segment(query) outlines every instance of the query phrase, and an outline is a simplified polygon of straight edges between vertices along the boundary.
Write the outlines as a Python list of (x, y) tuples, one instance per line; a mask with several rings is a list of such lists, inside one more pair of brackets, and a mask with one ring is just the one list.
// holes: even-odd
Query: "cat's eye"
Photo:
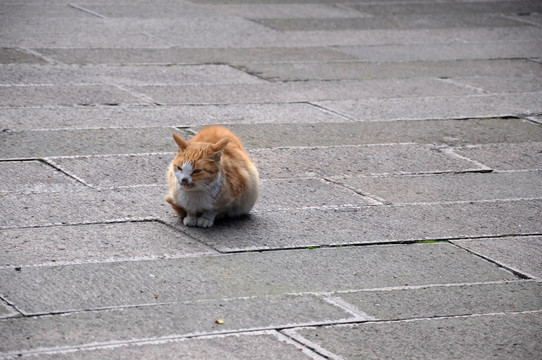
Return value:
[(192, 174), (196, 174), (201, 172), (201, 170), (199, 169), (194, 169), (192, 172)]

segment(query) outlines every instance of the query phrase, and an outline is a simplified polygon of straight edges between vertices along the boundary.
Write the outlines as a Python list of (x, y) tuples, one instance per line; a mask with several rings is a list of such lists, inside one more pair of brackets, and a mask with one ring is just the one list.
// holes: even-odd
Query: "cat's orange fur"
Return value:
[(168, 178), (170, 193), (165, 199), (172, 207), (187, 226), (194, 226), (207, 227), (213, 226), (215, 217), (223, 215), (234, 216), (248, 214), (254, 205), (259, 194), (259, 177), (258, 172), (239, 140), (235, 135), (224, 127), (216, 126), (210, 126), (204, 128), (188, 142), (184, 140), (177, 134), (172, 135), (179, 147), (178, 152), (168, 170)]

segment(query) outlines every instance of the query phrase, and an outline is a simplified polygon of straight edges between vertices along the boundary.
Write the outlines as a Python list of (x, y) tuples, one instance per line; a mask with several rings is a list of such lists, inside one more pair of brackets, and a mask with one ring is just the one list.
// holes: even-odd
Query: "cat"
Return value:
[(214, 225), (215, 218), (225, 216), (233, 217), (248, 214), (254, 205), (259, 195), (259, 174), (257, 169), (250, 159), (239, 139), (231, 132), (222, 126), (209, 126), (204, 128), (189, 141), (185, 141), (177, 133), (172, 135), (178, 146), (178, 152), (170, 165), (167, 173), (170, 192), (165, 198), (186, 226), (210, 227)]

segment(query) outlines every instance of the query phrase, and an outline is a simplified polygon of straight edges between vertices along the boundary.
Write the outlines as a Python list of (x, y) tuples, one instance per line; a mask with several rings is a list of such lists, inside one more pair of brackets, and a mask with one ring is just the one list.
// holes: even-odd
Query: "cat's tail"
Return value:
[(170, 195), (166, 195), (164, 199), (166, 202), (170, 204), (173, 209), (181, 219), (184, 219), (187, 215), (186, 211), (182, 208), (176, 205)]

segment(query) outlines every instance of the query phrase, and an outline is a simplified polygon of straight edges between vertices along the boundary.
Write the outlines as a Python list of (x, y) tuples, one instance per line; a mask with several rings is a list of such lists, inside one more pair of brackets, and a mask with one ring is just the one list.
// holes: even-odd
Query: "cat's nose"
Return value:
[(189, 179), (187, 178), (182, 178), (181, 180), (182, 184), (187, 184), (189, 181)]

